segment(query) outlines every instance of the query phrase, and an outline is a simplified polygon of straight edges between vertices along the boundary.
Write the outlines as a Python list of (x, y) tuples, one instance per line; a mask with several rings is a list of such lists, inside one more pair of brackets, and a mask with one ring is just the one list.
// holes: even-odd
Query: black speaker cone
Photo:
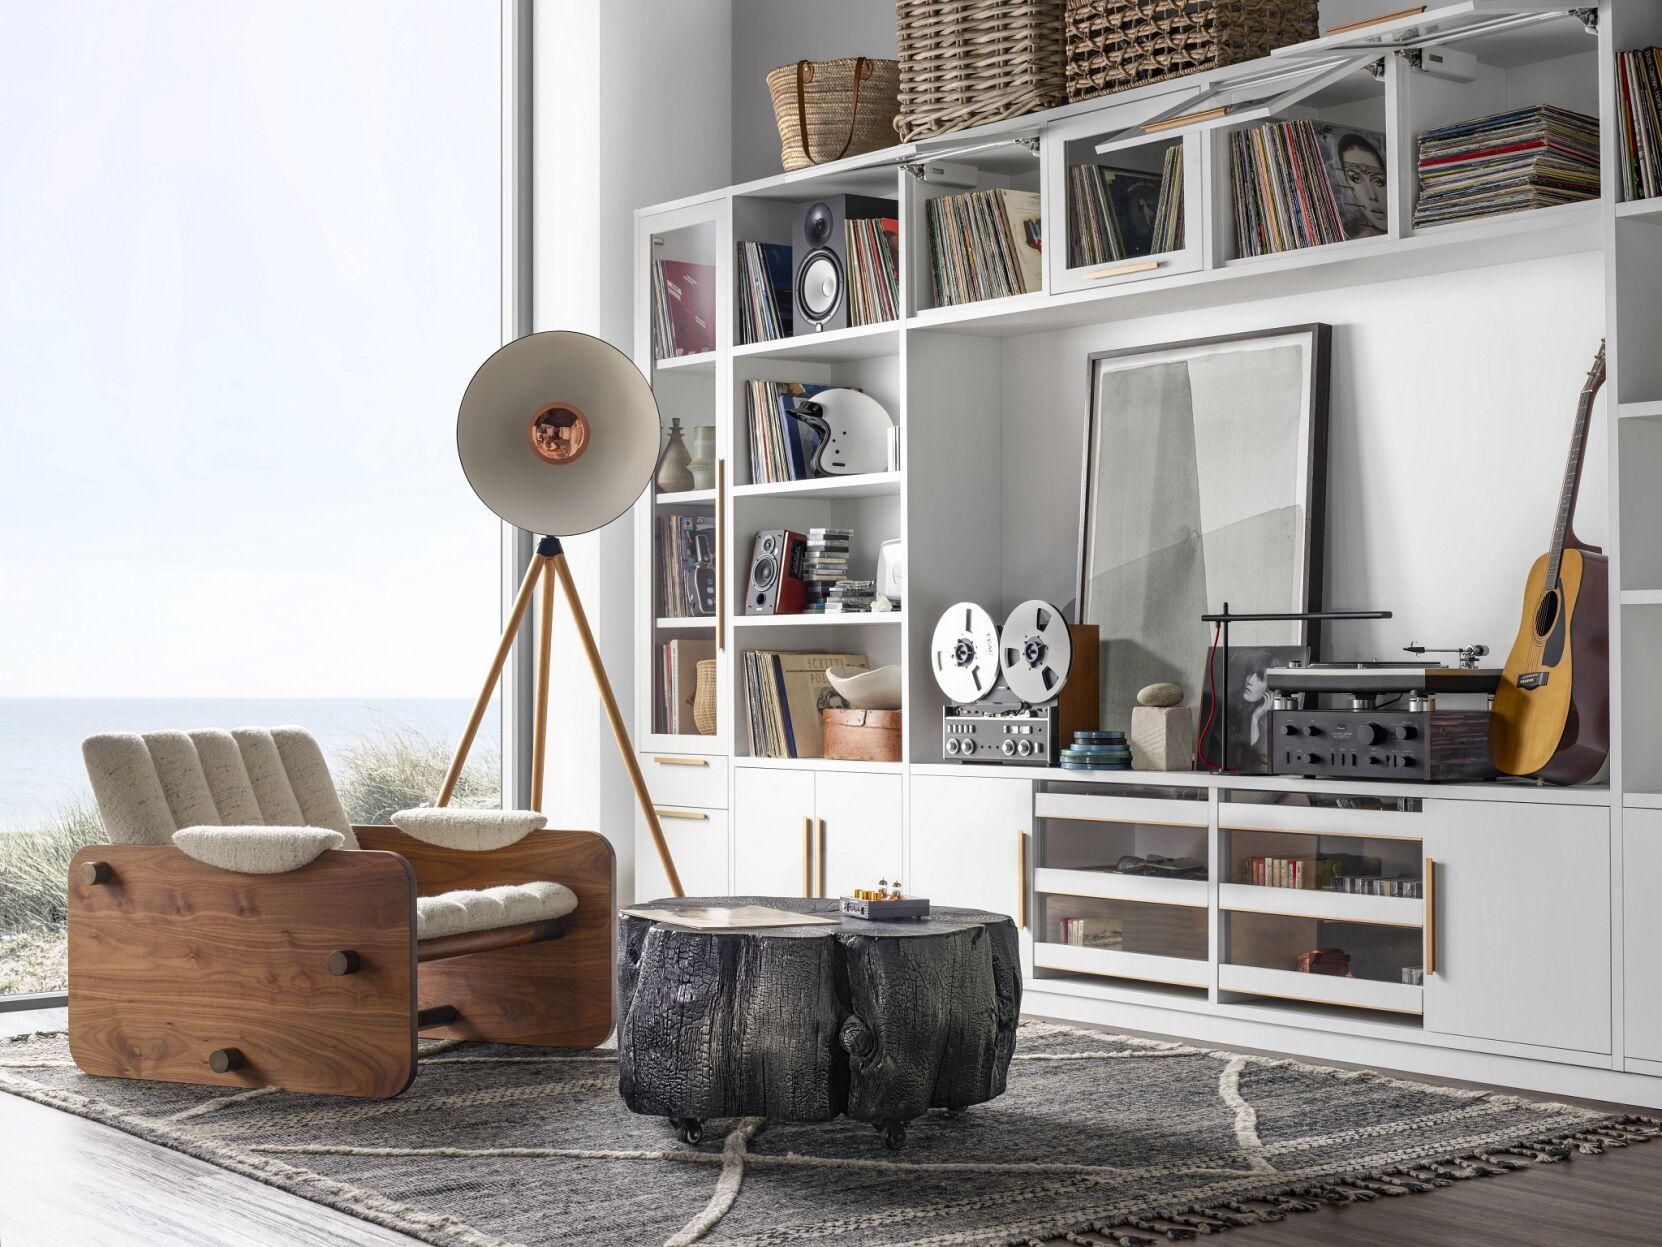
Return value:
[(804, 217), (804, 234), (810, 245), (822, 246), (830, 241), (835, 224), (835, 216), (830, 206), (824, 202), (816, 202), (808, 208)]

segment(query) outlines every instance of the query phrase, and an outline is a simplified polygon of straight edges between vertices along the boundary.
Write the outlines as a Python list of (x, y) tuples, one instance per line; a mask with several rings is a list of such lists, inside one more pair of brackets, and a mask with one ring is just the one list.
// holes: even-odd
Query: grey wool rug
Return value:
[(0, 1089), (83, 1116), (443, 1247), (676, 1247), (697, 1242), (734, 1247), (953, 1247), (1020, 1244), (1094, 1229), (1124, 1247), (1146, 1247), (1341, 1203), (1421, 1191), (1652, 1138), (1658, 1122), (1503, 1096), (1024, 1021), (1005, 1096), (956, 1116), (937, 1113), (912, 1123), (904, 1150), (887, 1152), (870, 1126), (844, 1121), (809, 1126), (746, 1120), (713, 1123), (702, 1146), (680, 1145), (665, 1121), (631, 1115), (618, 1098), (615, 1054), (428, 1043), (415, 1085), (393, 1101), (352, 1100), (261, 1090), (240, 1092), (88, 1077), (72, 1067), (62, 1034), (31, 1035), (0, 1044)]

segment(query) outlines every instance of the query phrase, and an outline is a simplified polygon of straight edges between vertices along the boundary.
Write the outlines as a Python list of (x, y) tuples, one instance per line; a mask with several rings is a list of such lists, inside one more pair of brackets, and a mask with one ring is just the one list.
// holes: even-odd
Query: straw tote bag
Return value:
[(783, 169), (788, 172), (889, 146), (895, 142), (894, 122), (898, 112), (899, 62), (860, 57), (817, 62), (804, 60), (774, 69), (766, 76), (781, 140)]

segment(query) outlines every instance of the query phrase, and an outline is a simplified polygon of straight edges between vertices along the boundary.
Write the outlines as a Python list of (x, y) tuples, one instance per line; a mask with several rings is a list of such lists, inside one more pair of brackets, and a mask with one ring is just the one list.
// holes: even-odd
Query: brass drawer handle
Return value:
[(709, 816), (708, 812), (653, 806), (655, 812), (662, 818), (696, 821), (708, 821)]
[(654, 756), (653, 761), (658, 764), (663, 765), (697, 767), (709, 767), (709, 760), (700, 758), (664, 756)]
[(1220, 106), (1164, 120), (1142, 124), (1141, 129), (1146, 133), (1156, 133), (1184, 127), (1188, 125), (1227, 116), (1227, 107)]
[(1115, 266), (1109, 268), (1090, 271), (1084, 274), (1085, 279), (1093, 281), (1143, 272), (1158, 270), (1163, 263), (1158, 260), (1141, 260)]
[(813, 881), (813, 819), (807, 817), (803, 818), (803, 898), (812, 898), (814, 894)]
[(1431, 857), (1425, 857), (1424, 862), (1423, 897), (1424, 911), (1424, 933), (1425, 945), (1423, 975), (1428, 976), (1437, 973), (1436, 887), (1436, 863)]
[(1018, 895), (1019, 929), (1027, 929), (1029, 925), (1027, 876), (1028, 876), (1028, 836), (1025, 830), (1018, 830)]
[(824, 900), (826, 885), (826, 824), (824, 819), (819, 819), (818, 823), (819, 829), (818, 866), (819, 882), (817, 896)]

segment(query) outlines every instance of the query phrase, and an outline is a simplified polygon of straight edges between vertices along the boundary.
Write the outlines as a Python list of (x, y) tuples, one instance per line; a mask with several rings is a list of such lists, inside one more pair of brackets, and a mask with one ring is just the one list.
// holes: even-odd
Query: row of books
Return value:
[(1419, 195), (1413, 217), (1417, 228), (1596, 198), (1599, 194), (1599, 130), (1597, 118), (1542, 104), (1428, 130), (1419, 136), (1418, 157)]
[(996, 188), (931, 199), (926, 206), (935, 302), (946, 306), (1039, 291), (1042, 284), (1042, 266), (1039, 193), (1005, 188)]
[(715, 612), (715, 527), (713, 514), (668, 514), (657, 517), (656, 548), (660, 589), (660, 615), (669, 618), (701, 618), (713, 616)]
[(697, 682), (696, 665), (700, 660), (715, 658), (715, 641), (707, 639), (677, 638), (659, 645), (659, 678), (657, 684), (656, 722), (658, 731), (671, 734), (691, 734), (696, 732), (692, 711)]
[(750, 434), (751, 479), (753, 483), (772, 483), (810, 479), (812, 474), (809, 468), (819, 441), (808, 425), (790, 415), (795, 399), (811, 397), (830, 386), (771, 380), (750, 380), (746, 384)]
[(1182, 246), (1182, 144), (1173, 144), (1166, 149), (1162, 173), (1092, 164), (1073, 165), (1068, 170), (1069, 192), (1069, 267), (1079, 267), (1179, 250)]
[(1234, 204), (1237, 254), (1245, 256), (1272, 254), (1385, 233), (1388, 227), (1386, 148), (1383, 134), (1308, 120), (1272, 123), (1231, 133), (1228, 142)]
[(713, 266), (679, 261), (655, 261), (652, 266), (652, 335), (654, 358), (663, 359), (712, 351), (715, 347), (715, 271)]
[(746, 695), (749, 752), (754, 757), (811, 758), (823, 755), (822, 708), (847, 706), (825, 678), (826, 670), (839, 667), (869, 670), (869, 661), (864, 654), (753, 650), (742, 653), (742, 670)]
[(1347, 854), (1340, 855), (1256, 856), (1247, 859), (1247, 878), (1255, 886), (1334, 891), (1355, 894), (1410, 898), (1422, 898), (1422, 880), (1413, 876), (1386, 876), (1382, 871), (1379, 859)]
[(898, 287), (899, 245), (899, 221), (893, 217), (845, 220), (846, 263), (848, 282), (848, 311), (850, 325), (871, 325), (896, 320), (900, 314)]
[(1114, 918), (1064, 917), (1059, 920), (1060, 943), (1073, 946), (1113, 950), (1123, 949), (1123, 920)]
[(1630, 201), (1662, 195), (1662, 48), (1649, 47), (1619, 53), (1617, 59), (1617, 114), (1624, 157), (1624, 197)]
[(792, 261), (791, 246), (751, 242), (739, 242), (738, 247), (738, 313), (737, 330), (738, 340), (744, 344), (763, 342), (790, 336), (793, 332)]
[(824, 613), (832, 598), (833, 588), (847, 578), (852, 537), (851, 528), (809, 528), (806, 534), (802, 574), (806, 586), (804, 613)]

